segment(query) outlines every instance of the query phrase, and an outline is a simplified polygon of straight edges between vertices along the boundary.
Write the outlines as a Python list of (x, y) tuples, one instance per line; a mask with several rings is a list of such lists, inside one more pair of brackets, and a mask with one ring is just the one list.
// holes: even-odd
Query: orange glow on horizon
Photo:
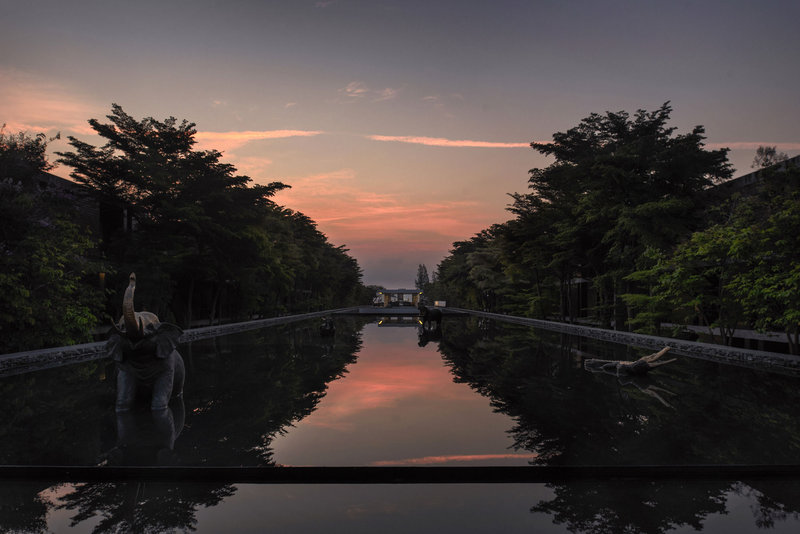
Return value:
[(496, 221), (499, 215), (474, 200), (437, 200), (421, 201), (413, 197), (408, 198), (395, 195), (362, 189), (357, 183), (355, 172), (349, 168), (327, 173), (285, 179), (292, 188), (278, 193), (275, 198), (276, 202), (306, 214), (318, 223), (320, 229), (335, 243), (358, 248), (362, 251), (386, 250), (387, 244), (392, 243), (394, 250), (446, 251), (454, 241), (465, 239)]
[(5, 124), (5, 133), (26, 132), (33, 135), (40, 133), (53, 134), (60, 130), (64, 139), (68, 135), (95, 135), (94, 131), (88, 124), (88, 119), (98, 115), (98, 108), (71, 88), (54, 80), (38, 77), (13, 68), (0, 67), (0, 77), (3, 81), (0, 102), (0, 125)]

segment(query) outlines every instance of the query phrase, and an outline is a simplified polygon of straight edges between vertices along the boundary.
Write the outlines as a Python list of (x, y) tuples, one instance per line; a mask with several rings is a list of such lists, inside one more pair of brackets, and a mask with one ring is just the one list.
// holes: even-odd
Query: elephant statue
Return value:
[(436, 342), (440, 342), (442, 338), (442, 331), (440, 325), (435, 329), (425, 329), (424, 326), (419, 329), (418, 336), (418, 347), (425, 347), (430, 341)]
[(323, 337), (330, 337), (335, 335), (336, 328), (332, 318), (328, 316), (323, 318), (320, 326), (320, 335)]
[(111, 358), (117, 362), (117, 383), (116, 412), (131, 410), (139, 389), (147, 389), (150, 393), (150, 407), (153, 412), (167, 409), (170, 399), (182, 396), (185, 373), (184, 361), (177, 349), (178, 341), (183, 331), (177, 326), (169, 323), (162, 323), (155, 314), (148, 312), (134, 312), (134, 294), (136, 286), (136, 273), (131, 273), (128, 286), (123, 297), (123, 315), (112, 331), (106, 346), (107, 351)]
[(153, 412), (149, 414), (136, 411), (123, 411), (116, 414), (117, 439), (114, 447), (100, 455), (97, 460), (98, 465), (146, 465), (175, 465), (177, 461), (173, 445), (185, 426), (185, 408), (182, 396), (171, 399), (167, 409)]
[(441, 328), (442, 312), (440, 309), (432, 308), (434, 309), (429, 308), (422, 304), (421, 303), (418, 307), (422, 321), (423, 329), (427, 329), (429, 330), (434, 329), (431, 323), (436, 323), (435, 329)]

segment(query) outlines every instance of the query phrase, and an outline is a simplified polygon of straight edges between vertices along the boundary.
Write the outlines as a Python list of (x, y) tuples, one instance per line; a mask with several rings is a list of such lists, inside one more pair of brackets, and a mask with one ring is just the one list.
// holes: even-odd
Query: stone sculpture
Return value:
[(183, 359), (177, 349), (178, 341), (183, 331), (177, 326), (169, 323), (162, 323), (155, 314), (148, 312), (135, 312), (134, 307), (134, 294), (136, 286), (136, 275), (131, 273), (128, 286), (123, 297), (123, 316), (115, 326), (107, 343), (107, 351), (111, 358), (116, 361), (118, 370), (117, 383), (116, 410), (119, 412), (131, 409), (139, 389), (147, 389), (151, 396), (150, 407), (152, 411), (165, 410), (168, 406), (170, 398), (182, 396), (185, 371)]
[(665, 347), (661, 351), (641, 358), (633, 362), (629, 361), (604, 360), (600, 359), (588, 359), (584, 361), (584, 368), (591, 371), (602, 371), (613, 374), (620, 375), (643, 375), (655, 368), (672, 362), (676, 360), (657, 361), (670, 350), (670, 347)]
[(336, 328), (332, 318), (330, 317), (323, 317), (320, 327), (320, 335), (323, 337), (330, 337), (335, 335)]
[(179, 463), (174, 451), (174, 443), (184, 428), (185, 418), (185, 409), (183, 398), (178, 397), (171, 400), (167, 409), (153, 412), (149, 414), (132, 410), (121, 411), (116, 413), (117, 437), (115, 447), (97, 457), (98, 465), (174, 465)]

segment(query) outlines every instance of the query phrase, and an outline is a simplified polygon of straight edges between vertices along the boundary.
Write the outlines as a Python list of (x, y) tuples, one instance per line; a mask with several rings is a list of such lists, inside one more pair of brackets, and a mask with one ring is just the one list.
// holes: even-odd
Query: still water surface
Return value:
[[(114, 412), (113, 365), (96, 362), (0, 379), (0, 462), (6, 465), (268, 465), (365, 466), (402, 465), (794, 464), (800, 456), (800, 401), (796, 379), (683, 358), (635, 382), (584, 370), (583, 358), (633, 359), (647, 351), (474, 319), (448, 318), (438, 339), (421, 336), (417, 327), (342, 316), (334, 339), (321, 337), (313, 321), (198, 342), (180, 347), (189, 371), (184, 402), (173, 403), (167, 420), (153, 420), (146, 409), (119, 418)], [(0, 531), (160, 532), (191, 529), (213, 533), (221, 523), (231, 532), (260, 532), (271, 524), (303, 530), (326, 524), (327, 531), (443, 531), (441, 525), (459, 526), (459, 531), (482, 532), (491, 524), (503, 531), (590, 532), (711, 532), (796, 531), (800, 526), (800, 484), (792, 480), (712, 481), (582, 481), (546, 484), (366, 486), (111, 483), (47, 485), (45, 481), (0, 484)]]
[(314, 412), (272, 442), (275, 460), (282, 465), (372, 466), (403, 465), (526, 465), (532, 458), (534, 453), (512, 450), (513, 441), (505, 432), (514, 424), (509, 416), (493, 410), (488, 399), (475, 393), (467, 384), (454, 382), (452, 372), (445, 366), (434, 342), (419, 348), (416, 328), (367, 324), (363, 331), (363, 348), (342, 378), (330, 384), (324, 400)]

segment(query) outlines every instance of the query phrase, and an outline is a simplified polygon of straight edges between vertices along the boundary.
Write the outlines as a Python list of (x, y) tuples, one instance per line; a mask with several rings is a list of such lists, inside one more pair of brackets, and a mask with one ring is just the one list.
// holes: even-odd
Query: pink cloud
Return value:
[(220, 132), (198, 131), (195, 137), (200, 148), (209, 149), (215, 149), (223, 152), (228, 151), (233, 151), (250, 142), (260, 140), (278, 139), (296, 137), (310, 137), (319, 135), (325, 133), (321, 131), (295, 130), (268, 130), (264, 131), (236, 131)]
[(338, 91), (346, 97), (353, 98), (361, 98), (367, 95), (369, 91), (368, 87), (362, 82), (358, 81), (354, 81), (349, 83), (343, 88)]
[(393, 142), (398, 142), (423, 145), (427, 146), (465, 148), (530, 148), (530, 142), (497, 142), (466, 140), (454, 140), (443, 138), (439, 138), (419, 136), (396, 136), (374, 135), (369, 135), (366, 137), (374, 141)]

